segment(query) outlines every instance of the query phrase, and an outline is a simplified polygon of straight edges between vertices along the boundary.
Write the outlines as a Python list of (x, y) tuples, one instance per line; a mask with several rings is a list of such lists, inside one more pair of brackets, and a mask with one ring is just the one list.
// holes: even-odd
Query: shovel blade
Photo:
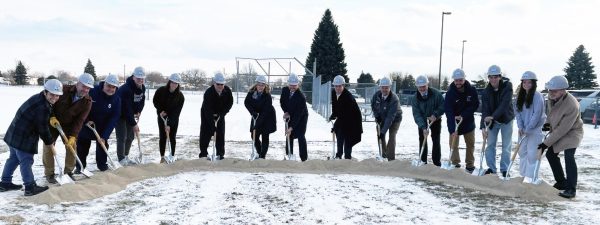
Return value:
[(171, 155), (166, 155), (164, 158), (167, 164), (171, 164), (175, 162), (175, 157)]
[(450, 161), (445, 161), (444, 163), (443, 161), (441, 167), (442, 169), (451, 170), (455, 168)]
[(84, 168), (85, 169), (81, 170), (81, 173), (85, 176), (89, 178), (93, 176), (94, 174), (89, 171), (88, 170)]
[(56, 180), (59, 184), (60, 185), (64, 185), (70, 183), (74, 183), (74, 181), (68, 176), (63, 175), (59, 175)]
[(485, 170), (482, 168), (476, 168), (471, 174), (474, 176), (483, 176), (485, 174)]
[(416, 166), (417, 167), (425, 165), (426, 164), (422, 161), (418, 159), (413, 159), (412, 162), (412, 166)]
[(387, 159), (380, 156), (378, 156), (377, 155), (376, 160), (382, 162), (387, 161)]

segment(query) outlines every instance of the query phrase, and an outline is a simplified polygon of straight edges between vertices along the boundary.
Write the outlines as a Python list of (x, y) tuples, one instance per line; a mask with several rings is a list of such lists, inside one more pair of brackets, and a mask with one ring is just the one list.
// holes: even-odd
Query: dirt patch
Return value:
[(11, 216), (0, 216), (0, 221), (5, 223), (6, 224), (12, 225), (16, 225), (24, 223), (25, 219), (22, 217), (18, 215), (13, 215)]

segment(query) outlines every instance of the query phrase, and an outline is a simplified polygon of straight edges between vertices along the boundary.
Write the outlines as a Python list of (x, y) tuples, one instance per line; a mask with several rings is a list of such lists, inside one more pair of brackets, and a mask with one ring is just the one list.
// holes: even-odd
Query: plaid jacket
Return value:
[(50, 104), (46, 99), (43, 92), (42, 92), (31, 97), (17, 110), (16, 114), (7, 131), (4, 140), (7, 144), (9, 146), (31, 154), (38, 154), (38, 143), (40, 138), (43, 140), (44, 144), (48, 145), (52, 143), (52, 138), (49, 129), (49, 118), (52, 109)]

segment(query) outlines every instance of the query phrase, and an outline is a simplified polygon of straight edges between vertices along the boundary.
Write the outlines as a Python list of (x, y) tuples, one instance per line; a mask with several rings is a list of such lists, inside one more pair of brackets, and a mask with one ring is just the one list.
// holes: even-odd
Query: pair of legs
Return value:
[[(217, 123), (216, 132), (216, 155), (223, 159), (225, 151), (224, 147), (225, 141), (224, 142), (225, 132), (225, 119), (221, 118)], [(200, 138), (200, 152), (199, 156), (200, 158), (208, 156), (208, 146), (214, 134), (214, 130), (206, 127), (201, 127)], [(214, 122), (210, 121), (211, 124), (204, 125), (207, 126), (214, 126)]]
[[(469, 169), (474, 169), (474, 161), (475, 163), (474, 155), (474, 151), (475, 133), (474, 129), (473, 131), (466, 133), (462, 135), (466, 145), (466, 151), (465, 156), (466, 168)], [(459, 166), (461, 162), (458, 146), (459, 146), (460, 139), (459, 135), (454, 142), (454, 146), (451, 146), (452, 152), (450, 159), (451, 163), (456, 166), (458, 165)], [(452, 143), (452, 135), (450, 135), (450, 138), (449, 142)]]
[(535, 170), (535, 165), (537, 160), (538, 152), (538, 144), (542, 143), (543, 135), (540, 131), (539, 133), (527, 134), (521, 142), (518, 154), (520, 159), (519, 166), (520, 176), (526, 177), (533, 178)]
[[(430, 131), (429, 133), (431, 137), (432, 141), (432, 160), (435, 166), (441, 166), (440, 158), (441, 158), (440, 134), (441, 132), (441, 119), (437, 119), (430, 127)], [(419, 140), (419, 153), (422, 147), (423, 151), (420, 157), (421, 161), (427, 163), (428, 147), (427, 141), (424, 139), (423, 130), (418, 128)]]
[(336, 158), (342, 158), (342, 154), (344, 157), (344, 159), (352, 159), (351, 152), (352, 154), (352, 147), (353, 147), (350, 143), (348, 136), (344, 130), (342, 129), (336, 129), (335, 132), (336, 136), (337, 146)]
[(497, 173), (496, 160), (496, 147), (497, 143), (498, 133), (501, 133), (502, 139), (502, 149), (500, 163), (500, 170), (503, 174), (506, 172), (510, 163), (510, 155), (512, 144), (513, 120), (506, 123), (502, 123), (494, 122), (493, 127), (489, 130), (488, 135), (488, 144), (486, 148), (485, 156), (487, 165), (489, 169), (493, 173)]
[(397, 123), (392, 123), (388, 131), (389, 135), (389, 139), (386, 143), (386, 139), (385, 135), (381, 135), (382, 147), (382, 158), (386, 158), (390, 161), (395, 159), (396, 136), (400, 125), (400, 122), (395, 122)]
[(565, 190), (576, 190), (578, 176), (577, 171), (577, 165), (574, 156), (576, 148), (568, 149), (564, 150), (566, 179), (559, 156), (558, 158), (559, 153), (554, 153), (553, 147), (550, 147), (546, 153), (546, 157), (549, 163), (553, 173), (555, 179), (557, 183), (561, 184)]
[[(44, 145), (42, 155), (42, 160), (44, 167), (44, 173), (46, 177), (55, 176), (55, 164), (54, 155), (50, 146)], [(72, 173), (75, 167), (76, 163), (75, 155), (70, 150), (66, 149), (64, 169), (64, 174), (68, 174)], [(53, 145), (56, 145), (56, 139), (58, 139), (58, 133), (52, 132), (54, 143), (53, 141)]]
[[(89, 153), (89, 148), (90, 150), (92, 140), (84, 138), (78, 138), (77, 143), (77, 154), (80, 159), (82, 164), (84, 168), (87, 168), (87, 157)], [(96, 159), (97, 167), (100, 171), (104, 171), (108, 169), (107, 160), (107, 156), (106, 152), (102, 149), (101, 145), (96, 141)], [(76, 165), (77, 169), (79, 170), (83, 169), (78, 165)], [(105, 146), (108, 150), (109, 146), (108, 143), (105, 143)]]
[(122, 161), (125, 157), (129, 155), (130, 150), (132, 143), (134, 139), (134, 135), (133, 126), (128, 125), (125, 119), (121, 118), (117, 123), (115, 129), (117, 140), (117, 153), (118, 161)]
[[(160, 117), (157, 117), (159, 130), (159, 148), (160, 156), (162, 157), (164, 156), (165, 152), (167, 137), (165, 130), (165, 126), (163, 121)], [(176, 138), (178, 126), (178, 123), (174, 123), (174, 124), (170, 126), (169, 138), (170, 146), (170, 152), (171, 156), (174, 156), (175, 152), (176, 142)]]
[[(257, 152), (259, 154), (259, 158), (265, 159), (268, 149), (269, 143), (269, 133), (267, 132), (262, 133), (260, 132), (256, 132), (255, 134), (254, 141), (254, 145)], [(261, 140), (262, 138), (262, 142)]]
[[(299, 148), (301, 161), (306, 161), (308, 156), (307, 153), (307, 143), (304, 135), (303, 135), (296, 137), (292, 135), (290, 135), (289, 140), (290, 144), (289, 148), (290, 150), (290, 154), (293, 154), (294, 144), (294, 139), (298, 138), (298, 142)], [(286, 141), (286, 150), (287, 152), (288, 145)]]

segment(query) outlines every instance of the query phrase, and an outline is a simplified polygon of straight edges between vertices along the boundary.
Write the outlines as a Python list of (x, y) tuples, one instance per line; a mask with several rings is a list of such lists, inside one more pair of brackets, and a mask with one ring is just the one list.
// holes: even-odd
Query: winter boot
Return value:
[(475, 167), (466, 167), (466, 172), (470, 174), (475, 170)]
[(559, 193), (558, 195), (562, 197), (570, 199), (571, 198), (575, 197), (576, 195), (576, 190), (574, 189), (568, 189), (564, 190), (565, 191)]
[(166, 161), (164, 157), (161, 157), (160, 163), (162, 164), (167, 162)]
[(47, 186), (42, 186), (44, 187), (36, 186), (38, 185), (34, 183), (30, 185), (26, 185), (24, 195), (27, 196), (31, 196), (36, 195), (49, 189), (48, 188)]
[(507, 178), (507, 174), (508, 176), (507, 171), (501, 171), (502, 175), (503, 178)]
[(490, 174), (496, 174), (491, 170), (493, 169), (488, 168), (485, 172), (484, 176), (485, 175)]
[(0, 192), (2, 192), (14, 190), (20, 190), (22, 187), (22, 185), (18, 185), (14, 184), (11, 182), (10, 183), (4, 182), (0, 182)]
[(56, 184), (57, 182), (56, 177), (55, 179), (55, 175), (50, 175), (45, 177), (47, 178), (46, 179), (48, 183), (52, 184)]
[(566, 188), (566, 183), (565, 181), (561, 181), (556, 183), (552, 186), (558, 190), (565, 190)]

